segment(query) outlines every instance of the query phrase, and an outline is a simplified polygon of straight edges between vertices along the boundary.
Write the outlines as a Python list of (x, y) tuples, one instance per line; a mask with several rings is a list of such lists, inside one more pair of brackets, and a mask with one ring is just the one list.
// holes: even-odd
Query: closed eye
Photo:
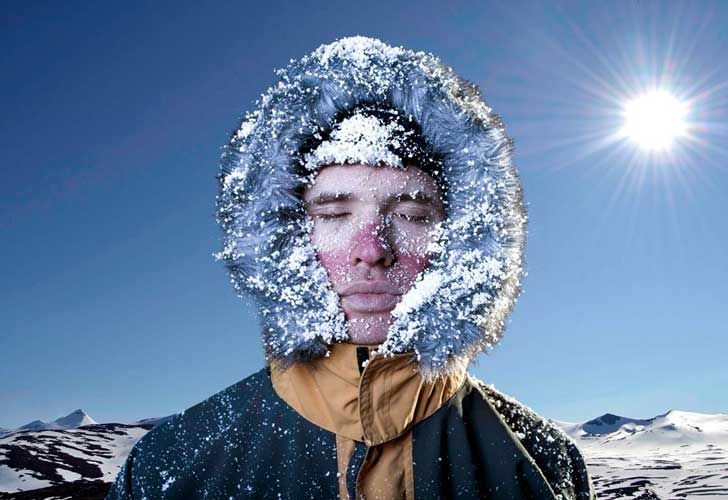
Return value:
[(427, 215), (415, 215), (397, 212), (395, 212), (394, 215), (403, 219), (410, 222), (421, 223), (429, 223), (431, 218)]
[(313, 214), (312, 217), (323, 220), (332, 220), (341, 219), (352, 214), (345, 212), (340, 212), (338, 213), (323, 213)]

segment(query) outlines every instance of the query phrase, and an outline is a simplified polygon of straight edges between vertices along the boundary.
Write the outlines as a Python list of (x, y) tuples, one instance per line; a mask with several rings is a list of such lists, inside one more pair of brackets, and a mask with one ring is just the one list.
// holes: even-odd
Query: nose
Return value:
[(368, 223), (354, 235), (349, 259), (351, 265), (356, 266), (363, 263), (369, 266), (379, 266), (388, 267), (392, 265), (394, 261), (394, 254), (391, 246), (384, 234), (384, 221), (377, 221)]

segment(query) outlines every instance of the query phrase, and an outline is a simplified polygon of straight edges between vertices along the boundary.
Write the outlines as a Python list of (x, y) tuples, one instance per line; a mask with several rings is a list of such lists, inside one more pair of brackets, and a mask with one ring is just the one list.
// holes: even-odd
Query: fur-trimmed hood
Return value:
[(347, 37), (326, 45), (276, 71), (279, 79), (246, 115), (224, 148), (218, 180), (217, 219), (223, 231), (223, 249), (213, 255), (224, 262), (237, 293), (255, 300), (261, 315), (266, 356), (290, 363), (325, 355), (329, 343), (348, 339), (343, 310), (308, 236), (309, 224), (300, 195), (307, 178), (301, 175), (301, 147), (315, 135), (330, 130), (339, 115), (365, 103), (383, 105), (414, 119), (436, 154), (442, 159), (442, 173), (447, 183), (447, 217), (438, 235), (435, 256), (391, 315), (395, 318), (379, 353), (386, 354), (412, 352), (423, 376), (434, 377), (465, 366), (479, 353), (495, 345), (502, 337), (505, 321), (519, 293), (522, 275), (526, 217), (518, 175), (512, 160), (512, 143), (499, 119), (481, 99), (477, 86), (459, 77), (432, 54), (393, 47), (373, 38)]

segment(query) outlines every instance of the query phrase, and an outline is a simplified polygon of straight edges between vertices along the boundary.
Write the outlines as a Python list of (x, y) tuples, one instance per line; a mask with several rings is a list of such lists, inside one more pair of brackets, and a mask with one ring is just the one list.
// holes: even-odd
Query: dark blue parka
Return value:
[[(268, 367), (193, 407), (147, 434), (134, 448), (107, 500), (158, 499), (424, 499), (470, 499), (591, 500), (595, 498), (585, 465), (577, 448), (560, 430), (519, 403), (471, 377), (450, 377), (451, 386), (421, 384), (414, 388), (402, 385), (406, 364), (401, 356), (374, 358), (358, 373), (361, 359), (370, 355), (370, 348), (336, 344), (324, 364), (286, 370), (288, 381)], [(358, 387), (349, 387), (348, 392), (367, 404), (356, 410), (362, 422), (336, 409), (345, 407), (348, 378), (359, 379)], [(419, 401), (411, 419), (397, 419), (397, 411), (408, 408), (409, 401)], [(330, 403), (316, 395), (317, 389), (336, 389), (328, 392)]]

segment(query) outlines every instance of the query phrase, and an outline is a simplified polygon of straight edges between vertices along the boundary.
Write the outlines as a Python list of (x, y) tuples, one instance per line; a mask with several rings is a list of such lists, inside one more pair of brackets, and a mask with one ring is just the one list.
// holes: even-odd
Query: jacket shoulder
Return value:
[(594, 487), (582, 455), (572, 438), (553, 423), (539, 415), (526, 405), (499, 391), (492, 385), (487, 384), (471, 376), (472, 383), (478, 388), (485, 399), (490, 403), (535, 461), (556, 494), (567, 500), (592, 500), (596, 498)]
[(215, 443), (231, 432), (244, 438), (249, 429), (242, 423), (246, 422), (246, 416), (253, 412), (259, 415), (276, 404), (266, 367), (174, 416), (151, 430), (136, 443), (123, 465), (106, 500), (128, 500), (138, 497), (131, 492), (165, 490), (174, 478), (184, 474), (184, 469), (193, 469)]
[(231, 425), (240, 422), (240, 418), (252, 409), (259, 410), (261, 405), (265, 406), (267, 398), (271, 396), (269, 388), (270, 384), (266, 367), (187, 409), (179, 413), (167, 421), (157, 426), (148, 433), (137, 443), (137, 447), (141, 450), (148, 448), (156, 448), (155, 443), (169, 441), (170, 436), (174, 438), (174, 442), (187, 442), (201, 436), (209, 437), (228, 431)]

